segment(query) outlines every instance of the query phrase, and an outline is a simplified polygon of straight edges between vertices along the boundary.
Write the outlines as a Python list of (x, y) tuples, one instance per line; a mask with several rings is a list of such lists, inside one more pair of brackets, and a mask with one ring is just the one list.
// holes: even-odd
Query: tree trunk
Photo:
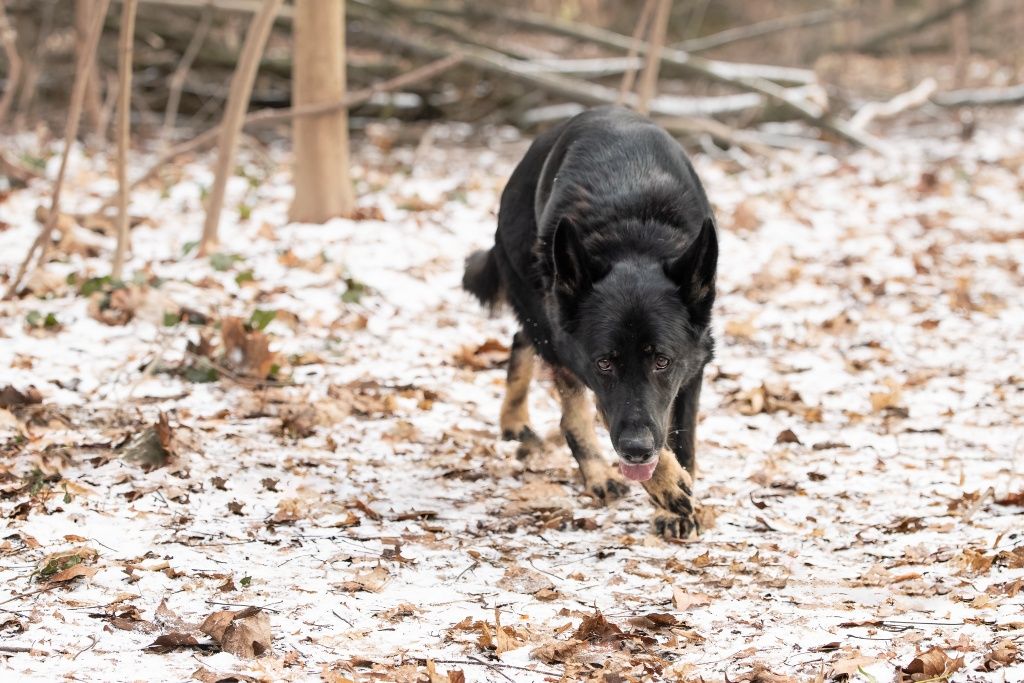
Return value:
[[(350, 215), (355, 204), (349, 168), (348, 110), (340, 108), (333, 113), (297, 119), (293, 122), (294, 167), (293, 182), (295, 193), (289, 214), (291, 221), (321, 223), (334, 217)], [(298, 107), (344, 99), (346, 86), (345, 67), (344, 0), (296, 0), (294, 19), (293, 105)]]
[[(101, 82), (95, 54), (87, 55), (88, 62), (87, 67), (88, 78), (85, 94), (84, 111), (90, 131), (94, 133), (100, 130), (102, 115), (102, 100), (100, 92)], [(77, 50), (80, 52), (86, 49), (87, 38), (93, 14), (97, 9), (97, 3), (93, 0), (75, 0), (75, 19)]]
[(656, 88), (661, 62), (661, 55), (665, 42), (667, 26), (671, 9), (671, 0), (659, 0), (651, 25), (649, 48), (646, 55), (646, 62), (639, 85), (637, 111), (645, 116), (650, 110), (650, 103), (656, 93)]
[(121, 281), (129, 237), (129, 228), (128, 205), (129, 185), (127, 177), (127, 158), (130, 141), (130, 117), (132, 93), (132, 70), (134, 35), (138, 0), (124, 0), (122, 9), (119, 42), (119, 90), (117, 106), (117, 123), (116, 127), (117, 143), (118, 209), (117, 226), (117, 241), (112, 263), (112, 279)]
[(240, 136), (262, 54), (272, 28), (274, 20), (280, 10), (283, 0), (264, 0), (258, 12), (253, 18), (247, 31), (238, 66), (232, 78), (228, 99), (219, 132), (219, 153), (198, 253), (202, 257), (218, 244), (218, 232), (220, 216), (223, 206), (228, 178), (232, 170)]

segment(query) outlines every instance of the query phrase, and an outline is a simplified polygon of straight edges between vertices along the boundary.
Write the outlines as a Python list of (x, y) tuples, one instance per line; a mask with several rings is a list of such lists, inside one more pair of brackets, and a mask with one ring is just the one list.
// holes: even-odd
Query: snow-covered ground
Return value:
[[(5, 391), (0, 412), (0, 675), (7, 680), (217, 680), (221, 678), (432, 681), (579, 680), (868, 680), (1024, 681), (1024, 507), (1024, 115), (981, 123), (974, 140), (896, 138), (894, 159), (861, 152), (841, 159), (791, 151), (746, 165), (700, 157), (695, 160), (722, 223), (716, 358), (706, 377), (700, 432), (698, 494), (714, 522), (697, 541), (670, 544), (649, 534), (650, 506), (642, 489), (606, 509), (582, 497), (572, 462), (557, 433), (558, 407), (542, 372), (532, 398), (535, 425), (548, 435), (548, 451), (520, 463), (513, 445), (496, 440), (509, 319), (489, 319), (458, 287), (464, 255), (492, 239), (498, 194), (526, 142), (498, 134), (486, 148), (461, 142), (457, 129), (441, 128), (419, 149), (362, 146), (353, 158), (362, 220), (288, 226), (288, 158), (277, 149), (249, 155), (232, 181), (218, 254), (198, 259), (190, 248), (200, 232), (209, 158), (173, 167), (133, 197), (131, 287), (111, 293), (104, 284), (86, 281), (109, 273), (110, 238), (77, 227), (20, 299), (0, 304), (0, 391), (10, 385), (34, 404)], [(269, 618), (273, 651), (257, 659), (237, 658), (193, 628), (213, 612), (258, 605)], [(10, 276), (39, 228), (34, 215), (50, 188), (44, 180), (0, 197), (0, 268)], [(65, 211), (88, 216), (114, 188), (105, 157), (76, 154), (66, 191)], [(166, 634), (193, 635), (197, 646), (147, 648)], [(7, 139), (5, 148), (38, 154), (35, 138)], [(229, 350), (185, 350), (204, 334)], [(245, 373), (278, 365), (273, 382), (254, 382)], [(163, 466), (144, 467), (142, 438), (148, 445)], [(182, 310), (206, 317), (206, 325), (177, 322)], [(232, 325), (245, 339), (221, 339)]]

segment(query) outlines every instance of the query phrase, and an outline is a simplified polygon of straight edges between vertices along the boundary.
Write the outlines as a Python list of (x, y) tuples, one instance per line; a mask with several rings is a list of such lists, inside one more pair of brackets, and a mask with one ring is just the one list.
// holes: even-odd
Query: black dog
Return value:
[(661, 535), (684, 538), (699, 531), (691, 485), (695, 462), (695, 429), (703, 368), (713, 355), (713, 341), (709, 327), (714, 296), (718, 248), (713, 212), (694, 170), (679, 144), (656, 124), (625, 109), (608, 107), (587, 111), (536, 138), (503, 191), (494, 248), (469, 256), (462, 286), (491, 308), (504, 301), (512, 306), (523, 329), (513, 339), (501, 425), (503, 438), (519, 440), (528, 447), (539, 442), (529, 423), (527, 397), (535, 352), (554, 369), (555, 382), (563, 404), (562, 432), (580, 467), (588, 494), (608, 501), (626, 492), (626, 484), (601, 456), (594, 430), (594, 416), (584, 389), (593, 390), (626, 479), (643, 482), (656, 507), (654, 526)]

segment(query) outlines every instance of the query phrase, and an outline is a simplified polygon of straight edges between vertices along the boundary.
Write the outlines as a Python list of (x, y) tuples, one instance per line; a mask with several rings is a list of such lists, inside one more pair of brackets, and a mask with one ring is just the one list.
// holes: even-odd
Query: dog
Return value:
[[(551, 367), (562, 406), (561, 432), (579, 467), (587, 494), (606, 503), (627, 493), (626, 479), (641, 482), (653, 501), (655, 533), (670, 538), (688, 538), (700, 533), (693, 487), (698, 406), (703, 370), (715, 352), (711, 324), (718, 256), (717, 227), (709, 201), (690, 161), (677, 141), (652, 121), (620, 107), (602, 107), (586, 111), (538, 136), (513, 172), (501, 196), (494, 247), (468, 256), (462, 286), (492, 311), (503, 302), (512, 308), (521, 327), (512, 340), (500, 425), (502, 437), (532, 449), (541, 442), (530, 425), (527, 396), (537, 355)], [(595, 431), (595, 417), (587, 390), (592, 391), (618, 457), (618, 471), (604, 460)]]

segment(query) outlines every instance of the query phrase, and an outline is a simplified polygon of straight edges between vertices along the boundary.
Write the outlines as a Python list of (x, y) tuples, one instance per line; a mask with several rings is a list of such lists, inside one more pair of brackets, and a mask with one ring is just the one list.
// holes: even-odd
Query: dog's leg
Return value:
[(671, 538), (687, 538), (700, 533), (699, 523), (696, 516), (697, 504), (692, 492), (696, 463), (695, 455), (696, 437), (695, 432), (702, 379), (702, 372), (679, 392), (673, 406), (672, 430), (668, 440), (668, 448), (663, 451), (652, 479), (644, 484), (656, 507), (654, 517), (654, 529), (660, 535)]
[(530, 425), (528, 401), (529, 389), (533, 375), (535, 351), (522, 332), (517, 332), (513, 338), (507, 370), (506, 392), (501, 411), (500, 424), (502, 438), (506, 440), (515, 440), (521, 443), (517, 456), (525, 457), (532, 448), (540, 447), (540, 440)]
[(696, 476), (696, 431), (703, 370), (697, 376), (681, 389), (673, 404), (672, 427), (668, 440), (668, 444), (680, 465), (688, 471), (693, 480)]
[(615, 469), (602, 456), (594, 429), (594, 412), (583, 384), (573, 377), (565, 369), (555, 369), (555, 384), (561, 399), (563, 412), (561, 420), (561, 430), (570, 449), (580, 468), (586, 492), (598, 501), (609, 502), (622, 496), (628, 491), (628, 486)]
[(693, 481), (688, 471), (681, 466), (672, 452), (666, 449), (662, 452), (652, 478), (643, 484), (655, 505), (653, 524), (655, 532), (667, 538), (687, 538), (695, 536), (700, 533), (699, 524), (696, 515), (696, 503), (692, 491)]

